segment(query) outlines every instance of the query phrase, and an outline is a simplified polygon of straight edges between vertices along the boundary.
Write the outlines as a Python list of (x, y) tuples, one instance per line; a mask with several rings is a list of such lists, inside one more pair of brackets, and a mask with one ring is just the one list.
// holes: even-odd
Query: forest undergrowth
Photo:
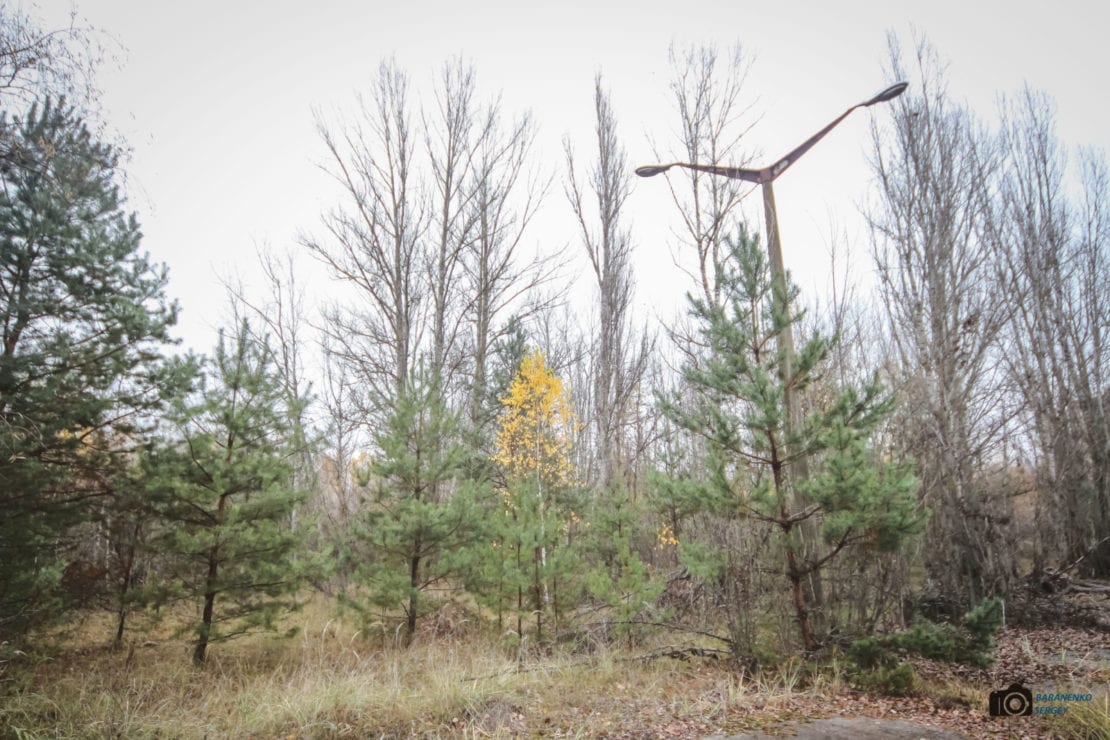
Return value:
[[(860, 690), (846, 657), (829, 652), (809, 662), (794, 657), (752, 673), (727, 660), (695, 656), (674, 634), (659, 633), (638, 645), (577, 650), (570, 646), (540, 652), (505, 645), (491, 629), (457, 616), (429, 621), (411, 648), (367, 636), (335, 616), (331, 601), (318, 597), (286, 621), (300, 633), (287, 641), (249, 637), (219, 646), (202, 669), (189, 664), (187, 643), (171, 637), (168, 622), (114, 651), (109, 645), (109, 623), (91, 617), (57, 637), (50, 652), (4, 655), (0, 671), (0, 737), (284, 737), (691, 737), (757, 731), (774, 732), (804, 719), (859, 716), (909, 720), (975, 737), (1110, 737), (1110, 652), (1106, 632), (1088, 629), (1004, 629), (999, 633), (992, 668), (978, 669), (913, 658), (913, 688), (904, 696), (888, 696), (880, 689)], [(1037, 691), (1089, 693), (1092, 701), (1073, 704), (1065, 716), (990, 718), (987, 711), (989, 693), (1020, 679)]]

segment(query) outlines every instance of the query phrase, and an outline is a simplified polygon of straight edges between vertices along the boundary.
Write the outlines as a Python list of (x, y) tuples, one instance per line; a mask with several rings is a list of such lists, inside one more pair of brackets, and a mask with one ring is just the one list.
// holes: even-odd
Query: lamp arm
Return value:
[(698, 171), (754, 183), (762, 183), (767, 173), (767, 169), (757, 170), (744, 168), (715, 165), (706, 165), (686, 163), (675, 163), (679, 166)]
[(864, 107), (865, 104), (858, 104), (851, 107), (800, 145), (769, 167), (761, 171), (768, 173), (767, 179), (759, 182), (768, 182), (774, 180), (780, 175), (857, 108)]
[(769, 182), (776, 178), (843, 120), (856, 109), (890, 101), (902, 94), (908, 88), (908, 83), (903, 81), (895, 84), (887, 88), (868, 100), (850, 107), (842, 114), (795, 149), (772, 165), (761, 172), (769, 172)]
[(759, 184), (768, 184), (780, 175), (857, 108), (866, 107), (891, 100), (902, 94), (909, 85), (905, 82), (899, 82), (887, 88), (868, 100), (851, 107), (796, 148), (770, 166), (760, 169), (753, 169), (677, 162), (665, 165), (650, 165), (637, 168), (635, 172), (642, 177), (651, 177), (665, 172), (672, 167), (679, 166), (693, 170)]

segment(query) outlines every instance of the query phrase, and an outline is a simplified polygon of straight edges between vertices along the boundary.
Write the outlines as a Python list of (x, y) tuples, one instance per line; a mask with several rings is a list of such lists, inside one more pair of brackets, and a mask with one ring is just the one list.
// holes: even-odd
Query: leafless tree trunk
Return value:
[(527, 304), (526, 299), (554, 277), (561, 266), (557, 260), (539, 257), (530, 260), (522, 255), (526, 231), (547, 190), (547, 183), (539, 181), (528, 167), (535, 138), (535, 125), (528, 114), (505, 124), (498, 106), (494, 103), (483, 115), (482, 137), (477, 143), (469, 181), (468, 221), (471, 225), (471, 237), (466, 244), (461, 264), (468, 298), (466, 315), (470, 323), (471, 379), (469, 411), (472, 427), (481, 437), (485, 432), (490, 357), (494, 343), (512, 329), (506, 313), (514, 309), (517, 320), (525, 319), (545, 301)]
[(1066, 194), (1066, 155), (1056, 141), (1053, 104), (1046, 96), (1027, 90), (1004, 108), (1007, 173), (1002, 180), (997, 249), (1006, 257), (1002, 267), (1005, 295), (1013, 313), (1006, 367), (1024, 402), (1041, 508), (1038, 528), (1042, 541), (1036, 568), (1079, 562), (1089, 575), (1110, 575), (1110, 543), (1101, 540), (1110, 532), (1110, 418), (1107, 414), (1108, 395), (1104, 370), (1110, 353), (1105, 334), (1110, 322), (1110, 201), (1105, 162), (1089, 154), (1082, 162), (1082, 197), (1078, 203)]
[(596, 227), (591, 225), (594, 215), (589, 212), (577, 174), (570, 141), (564, 141), (568, 174), (567, 195), (575, 215), (598, 288), (598, 325), (594, 348), (592, 415), (596, 426), (595, 457), (599, 465), (598, 481), (604, 490), (618, 484), (628, 487), (631, 464), (625, 433), (632, 420), (632, 396), (642, 380), (650, 345), (645, 332), (638, 341), (631, 323), (630, 310), (633, 292), (631, 265), (632, 246), (629, 233), (621, 223), (622, 209), (630, 191), (630, 170), (625, 152), (617, 137), (615, 118), (599, 74), (595, 81), (595, 103), (598, 159), (588, 173), (588, 187), (597, 205)]
[(329, 268), (336, 279), (353, 287), (364, 305), (353, 309), (334, 307), (326, 310), (325, 322), (330, 346), (368, 388), (370, 398), (379, 403), (398, 397), (407, 385), (420, 344), (425, 290), (422, 284), (420, 252), (428, 226), (426, 203), (416, 176), (414, 157), (417, 137), (412, 130), (408, 77), (392, 60), (381, 64), (370, 101), (361, 103), (360, 119), (336, 133), (319, 121), (318, 127), (332, 160), (330, 170), (348, 202), (324, 217), (330, 239), (303, 238), (304, 245)]
[[(755, 121), (749, 102), (744, 99), (744, 87), (751, 63), (738, 45), (723, 53), (713, 46), (703, 45), (679, 49), (673, 46), (669, 50), (670, 71), (669, 90), (673, 104), (671, 117), (673, 146), (661, 146), (652, 140), (653, 154), (659, 162), (683, 161), (695, 164), (724, 164), (743, 166), (749, 163), (751, 152), (744, 150), (744, 137)], [(751, 190), (752, 185), (683, 168), (667, 176), (667, 188), (682, 222), (675, 234), (677, 242), (672, 248), (672, 261), (691, 281), (689, 294), (709, 306), (720, 306), (721, 294), (716, 268), (725, 252), (724, 239), (733, 235), (742, 218), (741, 201)], [(696, 362), (703, 353), (689, 315), (679, 318), (666, 329), (674, 349), (689, 362)], [(703, 462), (706, 458), (705, 439), (679, 431), (690, 459)], [(682, 383), (676, 368), (672, 366), (670, 382)]]
[[(874, 170), (879, 186), (880, 207), (868, 215), (874, 257), (899, 370), (897, 385), (902, 398), (901, 445), (918, 459), (925, 504), (933, 511), (927, 535), (936, 554), (925, 563), (936, 587), (967, 604), (1007, 589), (1013, 571), (1004, 535), (1008, 501), (989, 498), (980, 485), (981, 473), (998, 446), (1006, 406), (1001, 374), (997, 371), (999, 335), (1008, 317), (1005, 303), (1000, 299), (989, 229), (990, 184), (998, 163), (993, 141), (967, 110), (948, 99), (935, 52), (923, 41), (916, 49), (922, 88), (899, 97), (894, 107), (893, 130), (886, 134), (874, 127)], [(905, 79), (897, 42), (891, 38), (892, 78)]]
[[(750, 109), (744, 106), (741, 95), (749, 66), (739, 46), (733, 48), (724, 60), (714, 47), (704, 46), (678, 51), (672, 46), (669, 52), (672, 74), (670, 89), (675, 101), (678, 116), (679, 150), (671, 156), (654, 146), (659, 161), (678, 159), (697, 164), (729, 164), (742, 167), (748, 162), (740, 147), (741, 138), (752, 125), (747, 121)], [(697, 259), (697, 273), (690, 276), (696, 280), (701, 297), (710, 307), (719, 304), (720, 296), (715, 267), (720, 260), (722, 242), (735, 228), (741, 199), (752, 187), (738, 181), (683, 169), (680, 174), (667, 179), (672, 198), (683, 219), (683, 248), (693, 248)]]
[(431, 220), (429, 252), (426, 256), (430, 297), (431, 371), (448, 389), (458, 369), (457, 346), (465, 313), (460, 288), (464, 254), (473, 236), (474, 212), (470, 205), (474, 195), (471, 185), (476, 146), (486, 135), (475, 98), (476, 80), (473, 68), (457, 59), (443, 66), (439, 84), (435, 92), (435, 107), (430, 121), (426, 116), (423, 122), (431, 174)]
[[(695, 164), (747, 165), (752, 157), (744, 138), (756, 120), (744, 91), (750, 64), (739, 45), (722, 54), (717, 48), (704, 45), (669, 49), (672, 147), (651, 143), (657, 162), (683, 161)], [(690, 279), (689, 294), (709, 307), (721, 306), (722, 297), (716, 268), (727, 251), (724, 238), (734, 236), (743, 218), (741, 206), (752, 185), (683, 168), (666, 175), (670, 196), (681, 221), (676, 230), (671, 260)], [(766, 549), (736, 547), (754, 532), (748, 522), (738, 523), (708, 512), (694, 514), (695, 509), (679, 513), (666, 490), (654, 486), (655, 507), (665, 510), (671, 535), (682, 540), (699, 541), (716, 550), (727, 552), (730, 563), (737, 564), (733, 573), (754, 572), (774, 566), (756, 556), (768, 557)], [(666, 423), (654, 430), (656, 467), (681, 480), (680, 488), (693, 486), (710, 478), (710, 457), (706, 439), (677, 427), (668, 430)], [(735, 624), (757, 611), (749, 588), (726, 588), (718, 592), (716, 583), (707, 586), (699, 617), (706, 625), (718, 617), (714, 610), (723, 603)], [(673, 347), (689, 364), (704, 359), (705, 350), (689, 315), (666, 327)], [(675, 366), (655, 368), (655, 390), (673, 387), (679, 398), (684, 396), (682, 375)], [(671, 365), (670, 358), (663, 358), (663, 363)]]
[[(276, 361), (287, 399), (288, 411), (296, 441), (297, 456), (293, 474), (293, 485), (299, 490), (310, 491), (315, 488), (316, 478), (315, 456), (310, 444), (310, 410), (304, 399), (309, 397), (310, 382), (307, 377), (304, 352), (307, 323), (304, 289), (297, 279), (296, 257), (290, 252), (280, 259), (264, 248), (258, 248), (258, 257), (265, 282), (265, 294), (260, 300), (249, 297), (243, 286), (225, 282), (232, 304), (234, 325), (240, 325), (252, 315), (258, 319), (251, 324), (259, 326), (276, 343)], [(293, 510), (291, 526), (296, 529), (298, 510)]]
[(343, 537), (349, 530), (356, 503), (355, 484), (352, 478), (352, 467), (355, 463), (361, 440), (358, 433), (359, 420), (350, 413), (356, 406), (350, 398), (355, 392), (345, 366), (325, 345), (323, 349), (324, 373), (322, 389), (322, 400), (329, 431), (326, 453), (321, 470), (322, 507), (326, 518), (337, 537)]

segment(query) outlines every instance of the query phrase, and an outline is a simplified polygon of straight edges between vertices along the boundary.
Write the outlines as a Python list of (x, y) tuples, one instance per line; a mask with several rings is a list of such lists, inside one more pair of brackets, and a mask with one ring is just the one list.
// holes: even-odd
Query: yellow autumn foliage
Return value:
[(564, 488), (574, 484), (574, 470), (570, 459), (572, 436), (576, 421), (567, 393), (562, 382), (546, 364), (543, 354), (537, 350), (526, 355), (505, 397), (501, 399), (503, 410), (493, 459), (503, 469), (510, 480), (522, 480), (535, 476), (545, 488)]
[(82, 458), (86, 458), (91, 454), (94, 449), (96, 441), (96, 435), (90, 428), (84, 427), (80, 427), (75, 430), (62, 429), (56, 432), (54, 436), (58, 440), (63, 442), (76, 441), (77, 445), (74, 449), (76, 455)]

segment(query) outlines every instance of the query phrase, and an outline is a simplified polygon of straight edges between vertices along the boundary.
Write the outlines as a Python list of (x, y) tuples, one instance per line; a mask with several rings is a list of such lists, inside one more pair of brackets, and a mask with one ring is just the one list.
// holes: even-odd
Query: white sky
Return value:
[[(170, 267), (170, 293), (184, 308), (178, 333), (189, 347), (208, 351), (225, 302), (219, 276), (256, 273), (255, 248), (294, 249), (298, 232), (322, 233), (320, 214), (334, 204), (332, 187), (317, 165), (325, 161), (312, 111), (351, 111), (383, 57), (394, 53), (420, 91), (430, 91), (434, 73), (457, 53), (474, 62), (483, 94), (501, 93), (507, 114), (530, 108), (540, 125), (538, 145), (548, 172), (562, 172), (561, 137), (570, 134), (583, 164), (593, 149), (592, 81), (599, 69), (609, 89), (631, 166), (654, 162), (645, 133), (667, 146), (675, 115), (668, 99), (667, 45), (739, 43), (754, 60), (745, 92), (762, 119), (747, 140), (770, 163), (848, 107), (885, 87), (886, 31), (895, 30), (908, 48), (913, 28), (926, 34), (950, 64), (950, 91), (984, 115), (992, 115), (996, 93), (1015, 93), (1025, 81), (1057, 98), (1060, 135), (1069, 146), (1093, 145), (1110, 151), (1110, 96), (1106, 92), (1105, 3), (976, 0), (792, 2), (680, 0), (615, 4), (578, 0), (538, 7), (512, 2), (277, 2), (80, 0), (77, 14), (112, 35), (126, 50), (119, 68), (103, 68), (100, 80), (110, 121), (134, 147), (129, 172), (130, 204), (143, 224), (145, 249)], [(868, 190), (868, 111), (855, 113), (775, 184), (787, 266), (805, 290), (825, 284), (832, 233), (845, 232), (862, 256), (867, 248), (857, 211)], [(688, 287), (671, 264), (666, 185), (658, 179), (637, 181), (625, 212), (634, 229), (639, 302), (644, 306), (675, 305)], [(549, 251), (567, 244), (580, 255), (571, 214), (557, 179), (530, 240)], [(67, 0), (54, 0), (39, 7), (47, 26), (60, 22), (72, 6)], [(328, 284), (312, 282), (313, 293), (326, 294)], [(753, 216), (760, 216), (758, 194), (751, 199)]]

